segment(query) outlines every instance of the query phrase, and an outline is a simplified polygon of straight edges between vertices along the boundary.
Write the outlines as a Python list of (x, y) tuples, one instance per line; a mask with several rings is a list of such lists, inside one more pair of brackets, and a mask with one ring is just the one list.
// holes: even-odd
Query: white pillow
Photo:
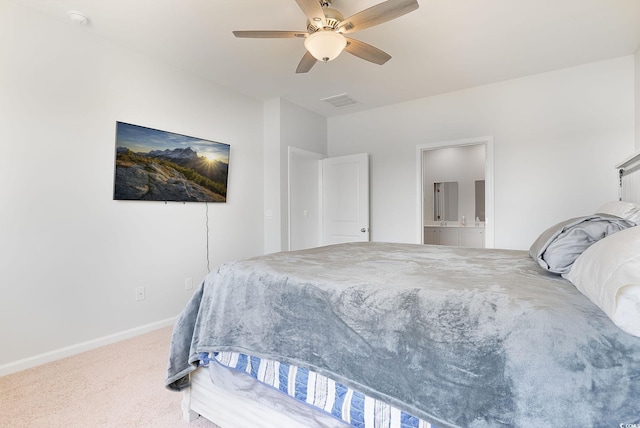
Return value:
[(599, 208), (595, 213), (601, 213), (613, 215), (617, 216), (621, 218), (626, 219), (632, 222), (637, 225), (640, 221), (640, 205), (631, 202), (615, 201), (610, 202), (606, 203)]
[(604, 311), (617, 326), (627, 333), (640, 337), (640, 227), (636, 226), (611, 235), (599, 241), (588, 248), (577, 258), (569, 272), (562, 276), (571, 281), (579, 290)]

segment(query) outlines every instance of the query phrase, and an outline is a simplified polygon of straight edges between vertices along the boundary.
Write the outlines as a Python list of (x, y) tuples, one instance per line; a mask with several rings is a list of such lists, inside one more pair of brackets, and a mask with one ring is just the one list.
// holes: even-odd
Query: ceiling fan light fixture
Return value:
[(320, 30), (310, 35), (305, 39), (304, 44), (305, 47), (317, 60), (325, 62), (331, 61), (337, 57), (347, 45), (347, 39), (341, 34), (331, 30)]

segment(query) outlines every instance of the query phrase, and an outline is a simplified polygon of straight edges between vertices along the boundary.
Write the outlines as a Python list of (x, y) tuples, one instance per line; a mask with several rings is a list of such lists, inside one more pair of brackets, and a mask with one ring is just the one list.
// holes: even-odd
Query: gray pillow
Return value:
[(616, 216), (605, 214), (595, 214), (589, 216), (579, 217), (567, 220), (551, 227), (541, 234), (529, 249), (529, 254), (543, 268), (554, 273), (561, 274), (569, 272), (573, 263), (582, 252), (596, 242), (614, 233), (634, 226), (635, 224)]

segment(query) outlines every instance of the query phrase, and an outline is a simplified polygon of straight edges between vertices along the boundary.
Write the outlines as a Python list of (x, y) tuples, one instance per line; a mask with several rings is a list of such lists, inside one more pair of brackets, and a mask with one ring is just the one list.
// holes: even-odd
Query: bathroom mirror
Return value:
[(458, 221), (458, 182), (437, 182), (433, 184), (434, 193), (434, 221)]

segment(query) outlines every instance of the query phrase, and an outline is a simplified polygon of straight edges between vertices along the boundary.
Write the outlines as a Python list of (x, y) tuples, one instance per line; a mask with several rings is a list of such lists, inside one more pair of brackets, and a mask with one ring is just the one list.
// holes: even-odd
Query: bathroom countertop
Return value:
[(440, 222), (430, 222), (425, 224), (424, 223), (424, 227), (447, 227), (452, 228), (450, 227), (463, 228), (483, 228), (485, 227), (484, 222), (481, 222), (479, 226), (475, 226), (475, 223), (467, 224), (463, 225), (458, 222), (447, 222), (447, 224), (440, 224)]

